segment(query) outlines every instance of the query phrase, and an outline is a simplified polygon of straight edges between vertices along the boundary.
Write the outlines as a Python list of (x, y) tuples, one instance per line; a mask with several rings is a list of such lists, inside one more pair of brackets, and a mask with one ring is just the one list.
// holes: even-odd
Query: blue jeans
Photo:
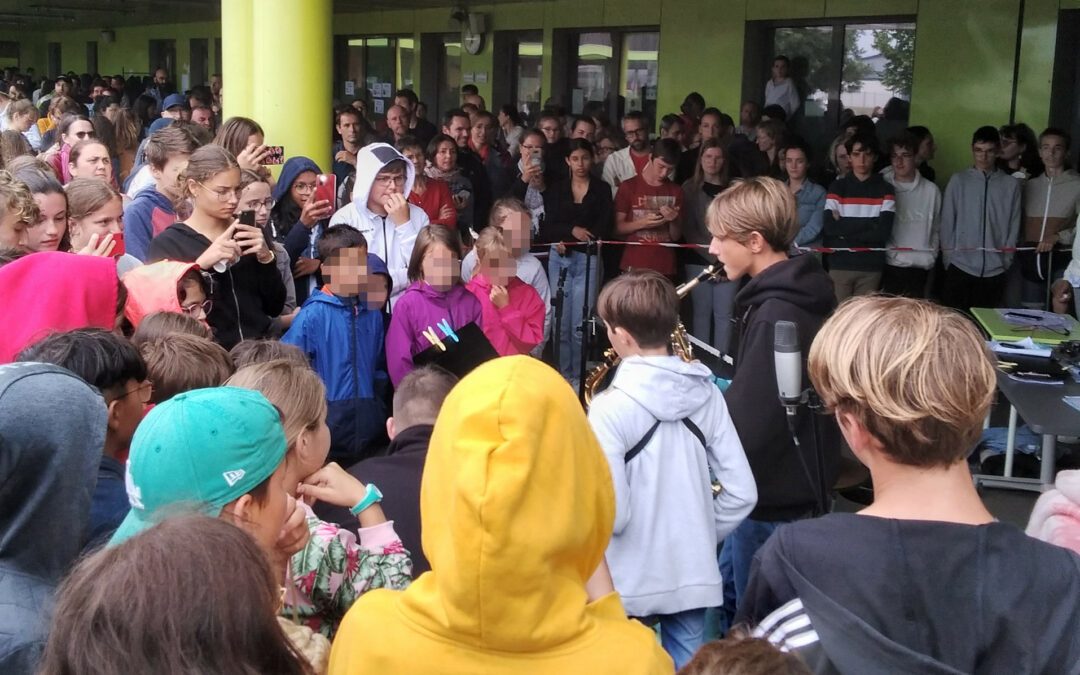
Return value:
[[(691, 333), (697, 338), (713, 346), (725, 355), (729, 347), (732, 324), (732, 316), (735, 298), (739, 285), (733, 281), (705, 282), (699, 283), (690, 293), (692, 309), (692, 320)], [(687, 280), (693, 279), (705, 269), (706, 265), (688, 264), (685, 268)]]
[[(553, 317), (552, 328), (552, 341), (558, 340), (559, 348), (558, 370), (566, 379), (575, 379), (579, 377), (582, 341), (581, 324), (585, 302), (586, 270), (586, 254), (580, 251), (568, 249), (565, 256), (559, 254), (552, 245), (548, 262), (549, 283), (553, 297), (557, 294), (560, 271), (566, 268), (567, 272), (563, 288), (564, 292), (561, 319), (561, 335), (554, 335), (555, 325)], [(598, 291), (599, 256), (594, 256), (590, 263), (588, 304), (590, 309), (594, 306)]]
[(724, 586), (724, 605), (721, 612), (721, 631), (725, 632), (730, 629), (737, 609), (747, 587), (753, 557), (770, 536), (784, 522), (760, 521), (746, 519), (724, 539), (719, 558), (719, 564)]
[(678, 670), (688, 663), (695, 653), (705, 643), (705, 626), (706, 608), (686, 610), (675, 614), (659, 616), (661, 643), (666, 652), (671, 656), (675, 663), (675, 669)]

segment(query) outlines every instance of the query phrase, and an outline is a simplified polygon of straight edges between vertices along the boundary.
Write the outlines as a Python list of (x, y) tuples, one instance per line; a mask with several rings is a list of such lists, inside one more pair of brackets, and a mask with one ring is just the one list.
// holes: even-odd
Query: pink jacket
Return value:
[(500, 356), (527, 354), (543, 340), (544, 330), (545, 306), (536, 289), (515, 277), (508, 283), (509, 304), (502, 309), (496, 308), (490, 299), (491, 284), (484, 274), (476, 274), (466, 285), (467, 289), (477, 297), (482, 309), (482, 331)]
[(1054, 489), (1041, 494), (1034, 507), (1026, 531), (1028, 535), (1049, 543), (1080, 553), (1080, 470), (1059, 471), (1056, 478)]

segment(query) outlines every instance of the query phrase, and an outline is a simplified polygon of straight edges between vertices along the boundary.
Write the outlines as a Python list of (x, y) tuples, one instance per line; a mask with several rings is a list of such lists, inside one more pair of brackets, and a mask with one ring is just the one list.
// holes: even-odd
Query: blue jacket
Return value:
[[(381, 439), (387, 417), (386, 396), (389, 390), (389, 379), (386, 372), (384, 345), (384, 320), (381, 308), (368, 308), (362, 297), (340, 297), (319, 289), (308, 298), (282, 341), (300, 347), (326, 386), (328, 405), (328, 423), (331, 433), (330, 459), (346, 465), (359, 460)], [(368, 254), (368, 273), (385, 276), (389, 288), (389, 275), (385, 265), (376, 255)]]
[(124, 223), (124, 236), (126, 252), (145, 263), (149, 251), (150, 241), (177, 220), (175, 210), (171, 201), (153, 186), (139, 192), (124, 209), (123, 219)]
[[(272, 197), (279, 206), (275, 207), (273, 214), (275, 237), (283, 246), (294, 263), (301, 257), (318, 258), (316, 246), (325, 223), (317, 223), (314, 228), (308, 229), (299, 220), (299, 210), (290, 209), (290, 214), (295, 213), (296, 222), (278, 222), (284, 217), (288, 217), (281, 205), (288, 196), (292, 186), (301, 173), (308, 171), (321, 174), (321, 170), (315, 162), (307, 157), (297, 156), (286, 161), (282, 168), (282, 172), (272, 191)], [(311, 280), (309, 276), (294, 278), (297, 302), (301, 304), (308, 298)], [(314, 289), (322, 285), (321, 273), (316, 271)]]

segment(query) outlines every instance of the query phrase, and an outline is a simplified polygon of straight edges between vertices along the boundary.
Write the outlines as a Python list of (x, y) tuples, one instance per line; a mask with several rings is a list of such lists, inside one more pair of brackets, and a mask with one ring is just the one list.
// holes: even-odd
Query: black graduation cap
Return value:
[(416, 366), (429, 365), (436, 365), (461, 378), (483, 363), (500, 356), (474, 321), (454, 331), (458, 338), (457, 342), (451, 337), (443, 335), (441, 339), (445, 351), (436, 344), (413, 356), (413, 361)]

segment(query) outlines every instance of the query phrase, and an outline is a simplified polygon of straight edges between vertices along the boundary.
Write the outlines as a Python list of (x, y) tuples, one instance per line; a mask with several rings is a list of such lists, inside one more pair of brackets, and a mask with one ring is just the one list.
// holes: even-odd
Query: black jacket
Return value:
[[(824, 475), (825, 488), (830, 490), (835, 480), (839, 453), (839, 432), (832, 417), (811, 414), (801, 407), (796, 426), (805, 463), (801, 461), (790, 435), (785, 412), (779, 401), (774, 364), (774, 326), (777, 321), (786, 320), (797, 324), (803, 360), (802, 380), (804, 388), (809, 385), (805, 362), (814, 337), (836, 304), (832, 281), (813, 255), (801, 255), (772, 265), (748, 281), (735, 298), (735, 376), (724, 396), (758, 486), (758, 504), (749, 517), (756, 520), (771, 521), (789, 520), (810, 514), (817, 501), (817, 491), (820, 485), (819, 472)], [(820, 447), (824, 461), (819, 469), (814, 452), (815, 447)]]
[[(272, 317), (278, 316), (283, 309), (286, 295), (284, 284), (275, 263), (260, 264), (254, 255), (246, 255), (222, 274), (209, 269), (213, 282), (212, 297), (213, 305), (207, 320), (213, 330), (214, 340), (229, 350), (241, 340), (262, 338), (269, 335)], [(147, 263), (166, 259), (183, 262), (194, 262), (211, 244), (210, 240), (184, 223), (174, 223), (151, 241)]]
[(990, 675), (1080, 672), (1080, 605), (1073, 600), (1080, 594), (1080, 559), (1073, 552), (1031, 538), (1011, 525), (996, 522), (979, 526), (942, 522), (899, 520), (851, 514), (837, 514), (781, 526), (756, 554), (735, 621), (758, 625), (771, 642), (794, 649), (815, 673), (914, 673), (937, 675), (972, 673)]
[(487, 226), (488, 218), (494, 199), (493, 190), (488, 171), (480, 157), (470, 149), (458, 147), (457, 163), (462, 175), (470, 181), (473, 191), (473, 228), (478, 232)]
[[(586, 227), (598, 240), (611, 238), (614, 220), (613, 204), (610, 185), (597, 177), (590, 177), (589, 187), (580, 205), (574, 202), (571, 178), (547, 184), (543, 192), (544, 212), (535, 244), (540, 244), (573, 241), (572, 229), (576, 226)], [(524, 200), (528, 185), (518, 178), (511, 193), (515, 197)]]
[[(70, 372), (56, 366), (34, 363), (22, 363), (0, 366), (0, 673), (7, 675), (29, 675), (35, 672), (46, 639), (54, 590), (79, 555), (90, 516), (91, 501), (105, 439), (107, 410), (100, 393)], [(57, 414), (42, 416), (41, 402), (46, 402)]]
[[(402, 430), (389, 445), (386, 456), (370, 458), (357, 463), (347, 470), (362, 482), (375, 484), (384, 495), (381, 505), (388, 519), (394, 521), (394, 527), (413, 561), (413, 578), (431, 569), (430, 565), (423, 552), (421, 543), (420, 492), (422, 474), (433, 427), (430, 425), (415, 425)], [(348, 509), (319, 502), (314, 508), (317, 515), (325, 521), (341, 524), (356, 524), (356, 517), (350, 514)]]

